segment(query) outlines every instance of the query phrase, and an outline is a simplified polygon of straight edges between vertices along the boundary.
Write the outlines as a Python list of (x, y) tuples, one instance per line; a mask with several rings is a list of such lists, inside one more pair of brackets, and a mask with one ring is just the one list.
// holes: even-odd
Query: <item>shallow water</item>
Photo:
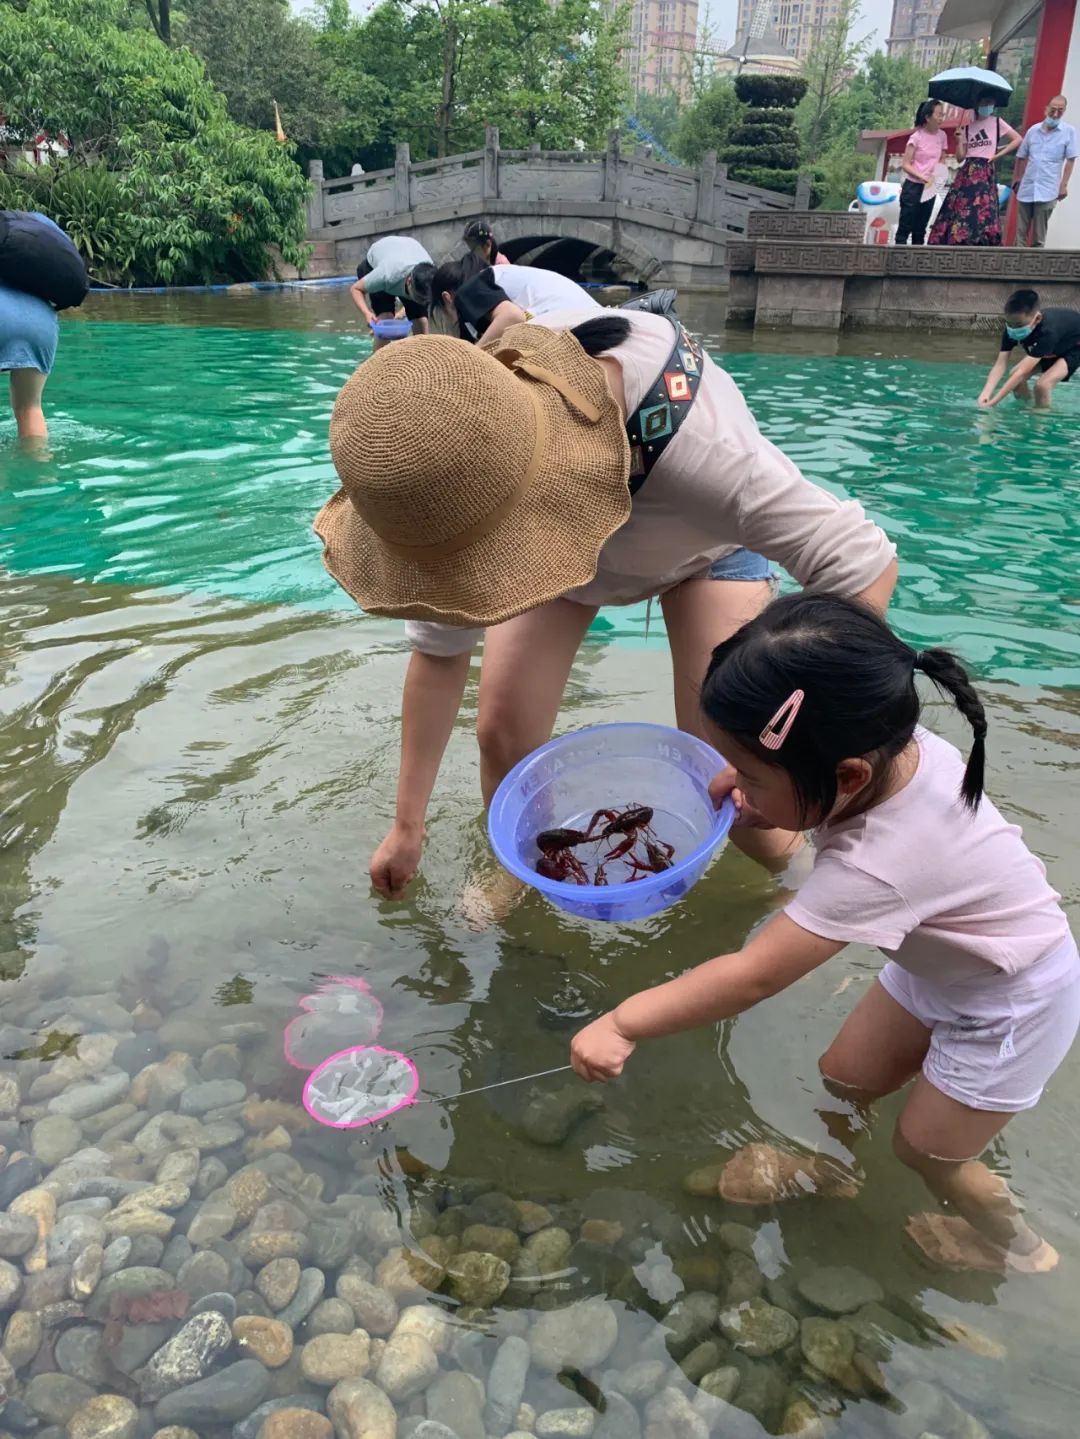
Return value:
[[(258, 302), (100, 299), (63, 328), (59, 364), (49, 387), (52, 458), (16, 459), (1, 421), (3, 595), (0, 962), (6, 1054), (51, 1031), (102, 1027), (84, 997), (111, 995), (160, 1049), (202, 1053), (224, 1035), (245, 1045), (237, 1066), (248, 1089), (295, 1103), (302, 1079), (283, 1059), (280, 1032), (321, 976), (365, 976), (387, 1010), (381, 1042), (415, 1059), (426, 1098), (562, 1064), (573, 1027), (631, 990), (738, 943), (782, 900), (782, 890), (727, 850), (685, 904), (634, 927), (600, 927), (571, 921), (531, 899), (498, 928), (474, 933), (459, 916), (457, 896), (487, 852), (477, 796), (471, 685), (432, 809), (423, 877), (405, 904), (372, 902), (365, 861), (392, 814), (397, 700), (405, 659), (398, 626), (349, 612), (321, 568), (309, 520), (333, 485), (324, 439), (333, 396), (365, 346), (327, 299)], [(653, 1352), (655, 1326), (680, 1287), (716, 1286), (724, 1219), (751, 1225), (759, 1270), (773, 1282), (810, 1264), (856, 1264), (909, 1316), (960, 1316), (1007, 1347), (1005, 1359), (978, 1358), (936, 1334), (896, 1348), (886, 1367), (896, 1412), (833, 1383), (814, 1390), (821, 1405), (839, 1395), (838, 1435), (980, 1433), (919, 1415), (914, 1378), (945, 1389), (998, 1439), (1073, 1431), (1080, 1163), (1075, 1150), (1077, 1056), (1065, 1064), (1039, 1109), (1013, 1123), (993, 1154), (1064, 1258), (1048, 1279), (961, 1277), (928, 1269), (904, 1241), (903, 1223), (926, 1199), (889, 1152), (890, 1102), (862, 1154), (868, 1178), (859, 1199), (746, 1209), (684, 1193), (683, 1177), (751, 1139), (825, 1144), (815, 1060), (877, 966), (872, 952), (851, 948), (818, 974), (736, 1023), (647, 1046), (561, 1145), (538, 1146), (522, 1130), (530, 1093), (516, 1087), (405, 1111), (379, 1131), (288, 1138), (293, 1156), (327, 1188), (366, 1190), (403, 1215), (411, 1197), (442, 1206), (465, 1178), (547, 1206), (576, 1235), (583, 1217), (618, 1218), (626, 1231), (611, 1252), (579, 1242), (565, 1275), (497, 1321), (595, 1293), (617, 1294), (624, 1333), (612, 1364)], [(898, 358), (894, 340), (827, 358), (741, 349), (729, 334), (723, 355), (767, 433), (823, 484), (859, 497), (899, 542), (903, 573), (893, 618), (910, 639), (958, 646), (983, 676), (993, 704), (992, 794), (1025, 829), (1075, 916), (1080, 890), (1080, 851), (1067, 781), (1078, 720), (1076, 397), (1065, 390), (1051, 416), (972, 409), (984, 362)], [(562, 724), (672, 716), (665, 643), (637, 610), (605, 612), (572, 673)], [(12, 1060), (28, 1118), (37, 1099), (49, 1059)], [(558, 1408), (557, 1392), (533, 1377), (535, 1407)], [(249, 1158), (238, 1140), (221, 1151), (232, 1168)], [(402, 1221), (419, 1242), (431, 1216)], [(11, 1129), (2, 1142), (25, 1148), (26, 1132)]]

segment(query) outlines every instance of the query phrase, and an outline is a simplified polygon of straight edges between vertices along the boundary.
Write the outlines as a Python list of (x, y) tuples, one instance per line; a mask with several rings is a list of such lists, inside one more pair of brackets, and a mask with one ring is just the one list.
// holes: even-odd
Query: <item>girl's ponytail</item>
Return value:
[(951, 652), (937, 647), (917, 653), (913, 665), (931, 680), (939, 690), (950, 695), (961, 713), (972, 727), (974, 738), (964, 775), (961, 792), (964, 803), (973, 811), (977, 809), (983, 793), (985, 770), (985, 739), (988, 727), (983, 705), (965, 669)]

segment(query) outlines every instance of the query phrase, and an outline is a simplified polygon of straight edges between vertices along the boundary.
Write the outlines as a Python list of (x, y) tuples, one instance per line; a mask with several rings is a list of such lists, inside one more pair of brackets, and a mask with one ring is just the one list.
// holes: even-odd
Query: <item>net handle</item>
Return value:
[(445, 1103), (458, 1098), (491, 1090), (497, 1088), (550, 1076), (571, 1070), (573, 1066), (568, 1064), (543, 1071), (460, 1091), (454, 1094), (413, 1101), (413, 1107), (424, 1105)]

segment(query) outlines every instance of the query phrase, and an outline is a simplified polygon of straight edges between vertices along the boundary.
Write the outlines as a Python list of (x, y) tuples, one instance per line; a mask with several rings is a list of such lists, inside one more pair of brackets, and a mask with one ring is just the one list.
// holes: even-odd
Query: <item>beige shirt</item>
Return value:
[[(705, 355), (701, 383), (689, 414), (635, 497), (630, 518), (602, 547), (594, 580), (567, 593), (566, 598), (588, 606), (635, 603), (660, 594), (687, 579), (706, 576), (712, 563), (742, 547), (760, 553), (792, 574), (804, 587), (856, 595), (876, 581), (895, 555), (895, 547), (855, 500), (840, 501), (806, 478), (784, 454), (762, 436), (738, 388), (730, 376)], [(676, 338), (670, 321), (658, 316), (628, 310), (631, 334), (610, 356), (621, 365), (628, 408), (636, 409), (665, 366)], [(427, 621), (405, 621), (410, 646), (428, 654), (445, 656), (470, 651), (484, 631)], [(596, 311), (549, 314), (542, 319), (546, 329), (566, 329), (594, 316)]]

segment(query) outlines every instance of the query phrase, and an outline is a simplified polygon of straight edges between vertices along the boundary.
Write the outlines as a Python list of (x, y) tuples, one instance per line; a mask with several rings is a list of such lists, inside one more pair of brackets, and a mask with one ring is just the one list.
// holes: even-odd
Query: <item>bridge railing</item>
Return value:
[(801, 179), (795, 197), (730, 180), (713, 152), (707, 153), (698, 171), (669, 165), (640, 154), (622, 155), (618, 132), (612, 132), (606, 152), (501, 150), (497, 128), (487, 130), (484, 149), (444, 158), (412, 163), (407, 143), (398, 146), (394, 168), (361, 175), (326, 179), (321, 160), (310, 161), (312, 191), (308, 206), (309, 233), (315, 238), (330, 238), (340, 225), (363, 230), (366, 224), (402, 215), (405, 224), (419, 224), (425, 213), (482, 206), (492, 201), (603, 204), (654, 212), (744, 235), (750, 211), (757, 209), (784, 210), (809, 208), (809, 183)]

